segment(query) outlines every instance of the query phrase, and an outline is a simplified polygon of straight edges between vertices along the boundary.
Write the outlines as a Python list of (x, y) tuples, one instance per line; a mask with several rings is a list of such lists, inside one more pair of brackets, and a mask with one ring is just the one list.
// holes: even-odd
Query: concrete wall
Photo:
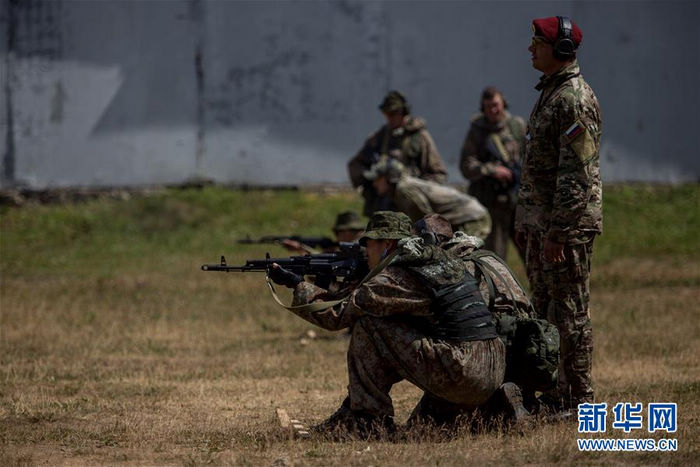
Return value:
[(8, 0), (1, 6), (0, 139), (2, 186), (25, 185), (32, 187), (137, 185), (181, 182), (198, 175), (229, 183), (278, 184), (346, 182), (345, 164), (369, 133), (383, 123), (377, 105), (388, 89), (400, 89), (407, 95), (416, 114), (425, 117), (455, 183), (462, 181), (457, 164), (461, 143), (483, 87), (493, 83), (504, 90), (514, 113), (527, 116), (538, 94), (533, 88), (540, 74), (531, 68), (528, 51), (531, 18), (561, 14), (573, 16), (585, 33), (579, 56), (582, 72), (599, 97), (604, 115), (603, 176), (605, 180), (697, 181), (700, 177), (698, 117), (700, 70), (697, 31), (700, 20), (700, 3), (689, 1), (562, 2), (278, 1), (128, 1)]

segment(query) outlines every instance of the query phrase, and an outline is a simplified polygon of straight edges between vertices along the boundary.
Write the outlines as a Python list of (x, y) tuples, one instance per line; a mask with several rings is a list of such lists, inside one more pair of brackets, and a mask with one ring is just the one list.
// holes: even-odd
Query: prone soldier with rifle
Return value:
[(338, 214), (332, 229), (336, 240), (326, 237), (311, 237), (298, 235), (278, 236), (264, 236), (257, 239), (253, 239), (249, 238), (238, 240), (238, 243), (247, 244), (254, 244), (273, 243), (278, 244), (290, 251), (296, 252), (302, 254), (315, 254), (320, 252), (319, 249), (325, 253), (336, 251), (341, 243), (349, 243), (356, 242), (364, 231), (365, 223), (359, 215), (353, 211), (345, 211)]
[(290, 241), (295, 242), (304, 247), (328, 249), (337, 247), (339, 243), (328, 237), (315, 237), (293, 234), (291, 235), (272, 235), (262, 236), (254, 239), (249, 237), (237, 240), (237, 243), (242, 244), (278, 244), (285, 245), (285, 243)]

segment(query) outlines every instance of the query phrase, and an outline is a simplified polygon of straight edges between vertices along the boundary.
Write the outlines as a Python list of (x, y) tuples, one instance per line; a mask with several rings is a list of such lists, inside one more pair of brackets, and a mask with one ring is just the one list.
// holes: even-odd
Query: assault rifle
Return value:
[(326, 289), (332, 280), (342, 277), (344, 282), (351, 280), (360, 279), (368, 273), (368, 267), (363, 248), (357, 243), (340, 242), (339, 251), (331, 253), (312, 254), (300, 256), (291, 256), (287, 258), (270, 258), (269, 252), (264, 259), (247, 260), (243, 266), (233, 266), (227, 265), (225, 257), (221, 256), (220, 264), (205, 264), (200, 267), (204, 271), (237, 272), (267, 272), (274, 262), (281, 267), (302, 276), (315, 276), (315, 283)]
[(312, 248), (320, 248), (325, 249), (338, 247), (339, 243), (327, 237), (309, 237), (297, 235), (275, 236), (269, 235), (271, 236), (263, 236), (256, 239), (253, 239), (248, 236), (247, 238), (237, 240), (237, 243), (242, 244), (259, 244), (280, 243), (285, 240), (290, 240), (295, 241)]
[(522, 166), (519, 162), (515, 162), (511, 160), (507, 160), (507, 155), (503, 154), (492, 138), (498, 138), (498, 135), (493, 135), (486, 140), (485, 150), (489, 161), (499, 162), (511, 171), (513, 175), (513, 179), (510, 183), (502, 182), (498, 182), (496, 189), (497, 192), (512, 192), (517, 193), (519, 187), (522, 170)]

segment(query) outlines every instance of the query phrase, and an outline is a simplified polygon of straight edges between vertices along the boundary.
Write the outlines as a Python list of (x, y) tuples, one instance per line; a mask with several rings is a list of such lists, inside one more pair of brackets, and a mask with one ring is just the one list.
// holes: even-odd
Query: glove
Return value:
[(297, 284), (303, 281), (303, 277), (283, 268), (275, 263), (268, 270), (268, 276), (274, 283), (290, 288), (295, 288)]

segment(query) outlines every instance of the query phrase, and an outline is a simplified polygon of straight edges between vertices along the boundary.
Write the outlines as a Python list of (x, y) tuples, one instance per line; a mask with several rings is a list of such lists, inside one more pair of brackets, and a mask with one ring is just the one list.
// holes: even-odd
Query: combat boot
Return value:
[(323, 422), (310, 428), (310, 431), (317, 436), (336, 441), (367, 440), (390, 440), (396, 433), (396, 427), (392, 416), (380, 417), (356, 411), (352, 411), (349, 406), (349, 399), (345, 398), (339, 409)]
[(527, 425), (532, 418), (531, 414), (527, 410), (524, 406), (522, 393), (519, 387), (515, 383), (509, 382), (501, 385), (496, 392), (499, 404), (504, 412), (507, 420), (516, 425)]

